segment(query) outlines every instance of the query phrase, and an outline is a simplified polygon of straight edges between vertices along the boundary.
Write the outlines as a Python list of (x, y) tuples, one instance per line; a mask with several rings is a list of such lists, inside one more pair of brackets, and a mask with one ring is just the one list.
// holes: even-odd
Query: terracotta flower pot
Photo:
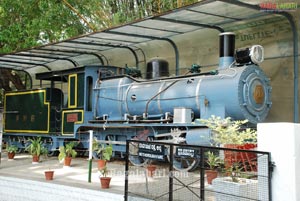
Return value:
[(156, 166), (152, 165), (148, 165), (147, 168), (147, 173), (149, 177), (153, 177), (154, 173), (155, 175)]
[(72, 157), (65, 157), (64, 162), (64, 166), (70, 166), (71, 165)]
[(15, 153), (16, 152), (9, 152), (8, 155), (8, 159), (14, 159)]
[(219, 173), (215, 170), (206, 170), (205, 173), (206, 171), (207, 182), (208, 184), (212, 184), (212, 180), (216, 178), (217, 178), (218, 174)]
[(106, 160), (99, 159), (98, 162), (98, 170), (99, 170), (103, 169), (106, 165)]
[(110, 187), (110, 185), (111, 177), (100, 177), (101, 187), (102, 189), (106, 189)]
[(39, 163), (39, 156), (37, 155), (33, 155), (32, 158), (32, 163), (34, 164)]
[(53, 180), (54, 172), (55, 171), (52, 171), (48, 170), (50, 171), (45, 171), (45, 179), (48, 180)]

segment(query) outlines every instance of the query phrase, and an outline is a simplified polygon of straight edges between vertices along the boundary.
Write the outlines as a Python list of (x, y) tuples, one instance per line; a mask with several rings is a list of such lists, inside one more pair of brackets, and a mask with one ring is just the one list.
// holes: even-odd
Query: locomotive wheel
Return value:
[(24, 149), (22, 148), (18, 148), (16, 152), (18, 154), (25, 152), (24, 151)]
[[(148, 159), (138, 156), (138, 144), (136, 143), (131, 143), (129, 147), (129, 160), (133, 165), (138, 166), (145, 166), (149, 163), (150, 159)], [(152, 136), (148, 136), (146, 140), (147, 141), (153, 141), (153, 137)]]
[(129, 146), (129, 160), (133, 165), (138, 166), (142, 166), (146, 165), (149, 161), (150, 160), (139, 156), (138, 155), (138, 144), (136, 143), (131, 143)]
[(9, 145), (13, 145), (17, 146), (18, 149), (17, 149), (16, 153), (19, 154), (25, 151), (25, 148), (23, 148), (24, 146), (23, 147), (22, 143), (14, 141), (12, 142), (10, 142)]
[[(182, 171), (192, 171), (196, 169), (200, 163), (200, 159), (197, 157), (188, 157), (178, 156), (176, 153), (176, 146), (174, 146), (173, 151), (173, 167), (175, 170)], [(168, 154), (168, 159), (170, 162), (170, 154)]]
[(142, 157), (130, 155), (129, 158), (129, 160), (133, 165), (138, 166), (144, 166), (149, 163), (149, 159), (146, 159)]
[(49, 151), (47, 155), (50, 157), (57, 156), (58, 156), (59, 152), (57, 151)]

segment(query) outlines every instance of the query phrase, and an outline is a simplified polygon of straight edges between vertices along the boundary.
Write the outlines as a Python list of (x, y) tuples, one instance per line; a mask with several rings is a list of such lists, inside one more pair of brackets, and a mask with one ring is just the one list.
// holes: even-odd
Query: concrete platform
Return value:
[[(64, 167), (62, 163), (59, 163), (57, 157), (50, 157), (46, 159), (42, 159), (40, 163), (36, 164), (32, 164), (32, 160), (31, 155), (25, 154), (17, 154), (14, 160), (8, 160), (5, 152), (2, 152), (0, 168), (0, 201), (18, 201), (41, 200), (45, 201), (72, 200), (89, 200), (87, 201), (98, 200), (106, 201), (115, 200), (124, 200), (125, 165), (125, 161), (116, 161), (108, 163), (108, 167), (112, 174), (111, 185), (109, 189), (101, 189), (97, 165), (96, 161), (93, 161), (92, 175), (90, 184), (88, 181), (88, 160), (85, 158), (77, 158), (72, 160), (71, 167)], [(54, 170), (54, 179), (50, 181), (45, 180), (44, 171), (49, 169)], [(130, 200), (146, 200), (146, 199), (130, 197)]]

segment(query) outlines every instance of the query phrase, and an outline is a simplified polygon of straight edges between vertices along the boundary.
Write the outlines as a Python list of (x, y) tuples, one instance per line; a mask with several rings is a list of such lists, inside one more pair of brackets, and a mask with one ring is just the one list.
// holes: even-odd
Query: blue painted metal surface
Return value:
[(198, 75), (178, 78), (153, 81), (136, 81), (127, 77), (108, 80), (104, 80), (101, 85), (95, 92), (100, 94), (97, 109), (99, 117), (108, 114), (110, 120), (122, 120), (125, 114), (143, 116), (146, 112), (149, 116), (153, 115), (162, 116), (168, 112), (172, 114), (175, 107), (180, 107), (191, 108), (196, 118), (208, 118), (212, 115), (216, 115), (222, 117), (230, 116), (234, 119), (248, 119), (250, 122), (255, 123), (263, 121), (268, 113), (271, 105), (271, 89), (268, 79), (261, 69), (255, 65), (247, 65), (240, 67), (229, 68), (219, 71), (219, 75)]

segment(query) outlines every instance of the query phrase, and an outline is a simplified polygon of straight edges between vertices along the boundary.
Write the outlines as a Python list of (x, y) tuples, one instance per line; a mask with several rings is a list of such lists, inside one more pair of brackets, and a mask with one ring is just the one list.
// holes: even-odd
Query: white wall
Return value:
[(281, 201), (285, 200), (292, 201), (300, 201), (300, 146), (300, 124), (286, 123), (262, 123), (258, 125), (258, 151), (264, 151), (271, 152), (271, 159), (273, 163), (274, 161), (276, 166), (274, 169), (271, 180), (272, 184), (272, 201)]

